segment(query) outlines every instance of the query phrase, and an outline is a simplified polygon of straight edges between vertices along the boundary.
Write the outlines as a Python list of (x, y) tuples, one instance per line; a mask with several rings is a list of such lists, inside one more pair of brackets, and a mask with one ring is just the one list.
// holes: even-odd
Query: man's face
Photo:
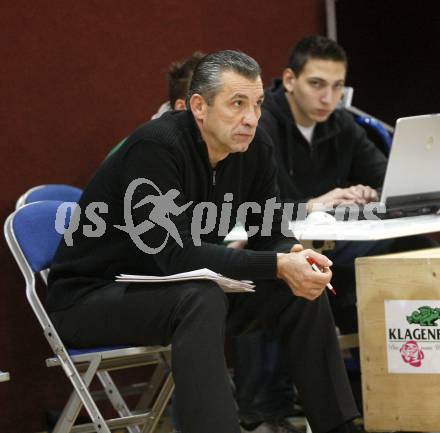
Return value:
[(250, 80), (233, 71), (226, 71), (221, 74), (221, 81), (223, 85), (209, 105), (200, 97), (201, 109), (194, 113), (203, 138), (206, 142), (211, 163), (215, 163), (224, 158), (230, 153), (246, 151), (254, 137), (259, 119), (261, 115), (261, 106), (264, 96), (262, 82), (260, 76), (255, 80)]
[(283, 73), (283, 83), (287, 91), (288, 99), (296, 121), (300, 125), (307, 127), (311, 126), (315, 123), (325, 121), (335, 109), (341, 98), (345, 81), (346, 69), (345, 63), (338, 61), (315, 59), (312, 58), (307, 61), (299, 76), (296, 76), (292, 70), (288, 69)]

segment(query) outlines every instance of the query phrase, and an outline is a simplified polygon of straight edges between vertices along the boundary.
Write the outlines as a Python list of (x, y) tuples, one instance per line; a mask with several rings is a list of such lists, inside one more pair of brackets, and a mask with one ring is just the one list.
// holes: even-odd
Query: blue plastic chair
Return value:
[(386, 155), (388, 156), (390, 152), (392, 143), (392, 137), (382, 124), (372, 117), (360, 115), (355, 115), (355, 121), (366, 129), (368, 135), (382, 151)]
[[(172, 377), (169, 369), (170, 347), (153, 346), (149, 347), (119, 347), (91, 348), (84, 350), (66, 348), (53, 325), (36, 291), (35, 282), (35, 275), (50, 266), (70, 217), (67, 217), (64, 227), (55, 227), (58, 208), (64, 203), (60, 201), (41, 201), (22, 206), (7, 218), (4, 228), (5, 237), (9, 247), (25, 279), (27, 299), (41, 326), (45, 336), (55, 356), (46, 360), (47, 366), (61, 366), (74, 388), (72, 393), (53, 431), (59, 433), (74, 431), (101, 432), (110, 433), (111, 429), (126, 427), (130, 433), (153, 433), (174, 389)], [(128, 407), (110, 376), (109, 371), (141, 366), (155, 363), (160, 368), (159, 375), (161, 379), (163, 369), (167, 372), (165, 380), (156, 394), (156, 398), (150, 409), (136, 415)], [(107, 396), (119, 417), (107, 420), (104, 419), (89, 390), (89, 386), (95, 376), (101, 383)], [(91, 423), (72, 427), (82, 406), (86, 409), (91, 419)]]
[(20, 196), (16, 204), (16, 210), (26, 204), (39, 201), (50, 200), (56, 200), (68, 202), (78, 202), (82, 194), (82, 189), (66, 184), (47, 184), (33, 187)]

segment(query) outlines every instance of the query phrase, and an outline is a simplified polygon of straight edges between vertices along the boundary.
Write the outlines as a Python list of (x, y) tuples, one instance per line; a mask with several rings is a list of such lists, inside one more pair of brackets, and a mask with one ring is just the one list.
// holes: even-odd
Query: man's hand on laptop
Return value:
[(378, 196), (377, 191), (369, 186), (360, 184), (349, 187), (348, 189), (354, 193), (361, 201), (357, 201), (357, 203), (367, 203), (371, 202), (376, 201), (378, 200)]
[(360, 184), (345, 188), (336, 188), (322, 195), (309, 200), (307, 206), (307, 210), (309, 213), (315, 210), (325, 210), (326, 208), (331, 209), (341, 204), (365, 204), (373, 201), (377, 201), (378, 195), (374, 189), (365, 185)]
[[(311, 301), (319, 297), (331, 279), (332, 273), (329, 267), (333, 264), (327, 257), (310, 249), (304, 250), (296, 244), (292, 249), (290, 253), (277, 255), (277, 277), (283, 280), (289, 287), (295, 296), (302, 297)], [(317, 265), (322, 271), (321, 273), (314, 271), (306, 259), (306, 256), (313, 258)]]

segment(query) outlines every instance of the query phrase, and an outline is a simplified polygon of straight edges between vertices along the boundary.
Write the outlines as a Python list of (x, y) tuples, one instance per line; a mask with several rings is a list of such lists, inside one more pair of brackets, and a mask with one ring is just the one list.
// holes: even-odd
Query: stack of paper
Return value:
[(226, 292), (254, 292), (253, 288), (255, 287), (252, 281), (238, 280), (225, 277), (206, 268), (167, 276), (158, 276), (136, 275), (122, 274), (116, 277), (116, 282), (143, 283), (177, 282), (181, 281), (196, 280), (210, 280), (215, 282)]

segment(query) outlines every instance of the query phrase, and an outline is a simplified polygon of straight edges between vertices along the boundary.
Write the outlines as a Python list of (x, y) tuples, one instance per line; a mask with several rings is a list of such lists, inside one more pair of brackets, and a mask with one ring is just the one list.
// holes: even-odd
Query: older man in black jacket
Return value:
[[(263, 96), (259, 65), (251, 58), (241, 52), (223, 51), (204, 57), (195, 70), (189, 93), (189, 111), (169, 113), (142, 126), (129, 137), (124, 145), (103, 163), (86, 188), (79, 204), (79, 212), (92, 203), (102, 210), (99, 234), (91, 232), (87, 213), (82, 212), (69, 246), (65, 241), (60, 245), (50, 272), (48, 306), (55, 325), (68, 345), (79, 347), (124, 344), (172, 344), (173, 371), (176, 387), (178, 417), (184, 433), (239, 433), (240, 429), (227, 374), (223, 351), (224, 330), (233, 334), (256, 328), (269, 329), (285, 347), (287, 364), (302, 397), (308, 419), (315, 433), (346, 432), (345, 423), (356, 415), (357, 411), (342, 362), (325, 288), (331, 277), (331, 261), (314, 251), (290, 250), (295, 241), (282, 235), (280, 208), (274, 205), (277, 197), (276, 176), (269, 136), (257, 127)], [(257, 288), (255, 294), (236, 294), (228, 297), (215, 283), (201, 281), (149, 285), (114, 283), (114, 276), (120, 273), (166, 275), (205, 267), (234, 278), (255, 280)], [(247, 217), (247, 227), (258, 228), (258, 233), (250, 238), (248, 250), (229, 249), (220, 244), (238, 215)], [(311, 255), (322, 269), (322, 273), (313, 272), (305, 256)], [(177, 229), (169, 232), (164, 227)]]

